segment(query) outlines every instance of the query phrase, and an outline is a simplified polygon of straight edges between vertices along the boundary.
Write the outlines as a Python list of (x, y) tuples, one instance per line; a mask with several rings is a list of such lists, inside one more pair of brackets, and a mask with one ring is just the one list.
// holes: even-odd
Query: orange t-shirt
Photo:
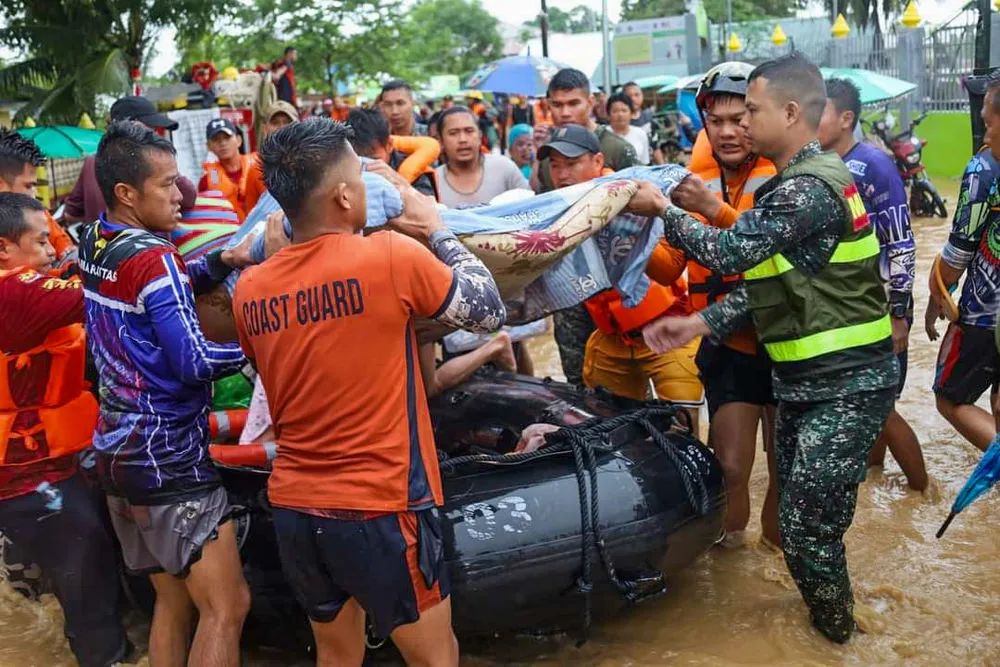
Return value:
[(420, 371), (413, 317), (431, 317), (443, 307), (453, 286), (453, 272), (420, 243), (393, 231), (368, 235), (331, 234), (284, 248), (265, 262), (242, 273), (232, 299), (240, 342), (247, 356), (255, 362), (267, 395), (278, 447), (268, 488), (271, 503), (286, 507), (397, 512), (420, 509), (444, 503), (430, 417)]

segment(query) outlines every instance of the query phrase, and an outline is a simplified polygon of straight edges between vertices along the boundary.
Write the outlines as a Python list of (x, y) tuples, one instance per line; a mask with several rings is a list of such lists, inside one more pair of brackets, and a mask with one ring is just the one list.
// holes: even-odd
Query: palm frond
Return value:
[(74, 122), (76, 107), (73, 91), (75, 81), (71, 76), (59, 82), (54, 88), (38, 90), (16, 114), (16, 120), (21, 121), (30, 116), (45, 122)]
[(104, 93), (123, 95), (127, 90), (130, 82), (128, 61), (123, 50), (119, 49), (112, 49), (98, 55), (90, 61), (82, 65), (76, 73), (76, 97), (84, 108), (91, 108), (94, 96)]
[(26, 89), (47, 87), (51, 85), (57, 74), (55, 69), (50, 61), (44, 58), (31, 58), (9, 65), (0, 69), (0, 94), (16, 96)]

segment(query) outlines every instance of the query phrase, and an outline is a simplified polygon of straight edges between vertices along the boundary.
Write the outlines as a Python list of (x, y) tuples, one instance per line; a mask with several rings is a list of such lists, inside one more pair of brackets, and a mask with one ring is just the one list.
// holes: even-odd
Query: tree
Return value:
[[(795, 11), (806, 6), (808, 0), (732, 0), (733, 21), (748, 21), (766, 18), (779, 18), (793, 15)], [(686, 0), (623, 0), (620, 19), (624, 21), (680, 15), (685, 13)], [(709, 20), (718, 25), (727, 21), (727, 7), (726, 0), (704, 0), (703, 4)]]
[[(892, 18), (899, 15), (906, 3), (902, 0), (842, 0), (837, 3), (838, 11), (845, 13), (856, 25), (863, 29), (872, 26), (875, 40), (880, 42), (884, 24), (888, 24)], [(826, 7), (829, 13), (833, 16), (834, 6), (833, 0), (825, 0)]]
[(0, 70), (0, 94), (28, 101), (18, 116), (32, 115), (51, 121), (74, 122), (82, 112), (95, 113), (97, 96), (104, 93), (118, 95), (127, 92), (132, 70), (140, 70), (157, 34), (165, 27), (175, 27), (181, 36), (205, 32), (209, 24), (227, 14), (230, 3), (225, 0), (89, 0), (85, 2), (54, 2), (50, 0), (7, 0), (0, 8), (0, 23), (7, 25), (0, 32), (0, 43), (21, 50), (26, 56)]
[[(601, 29), (601, 17), (596, 11), (586, 5), (578, 5), (567, 12), (557, 7), (550, 8), (547, 13), (548, 17), (549, 29), (556, 33), (580, 33), (597, 31)], [(541, 27), (541, 13), (535, 19), (525, 22), (526, 26)]]
[(301, 88), (324, 90), (333, 95), (338, 81), (346, 82), (352, 73), (392, 72), (398, 59), (394, 47), (398, 39), (399, 16), (397, 3), (390, 0), (254, 0), (239, 7), (233, 24), (240, 27), (225, 34), (204, 34), (182, 44), (181, 69), (186, 71), (195, 62), (210, 60), (220, 66), (231, 65), (246, 68), (268, 63), (280, 57), (286, 45), (294, 45), (299, 53), (295, 76)]
[(456, 74), (463, 78), (471, 74), (481, 65), (502, 56), (502, 40), (498, 30), (498, 20), (483, 8), (479, 0), (420, 0), (406, 15), (400, 29), (399, 53), (402, 57), (394, 70), (400, 75), (415, 81), (422, 81), (435, 74)]

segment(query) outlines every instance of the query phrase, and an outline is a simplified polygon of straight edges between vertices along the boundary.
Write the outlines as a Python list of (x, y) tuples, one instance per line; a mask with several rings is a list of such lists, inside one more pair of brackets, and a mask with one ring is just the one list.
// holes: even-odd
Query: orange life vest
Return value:
[[(45, 459), (54, 459), (73, 454), (87, 447), (91, 442), (98, 416), (98, 403), (88, 389), (84, 376), (86, 346), (84, 328), (78, 323), (51, 331), (43, 342), (34, 348), (15, 354), (0, 351), (0, 464), (7, 460), (7, 447), (11, 438), (23, 438), (28, 451), (38, 450), (38, 458), (12, 465), (29, 465)], [(34, 405), (16, 405), (13, 399), (9, 377), (11, 369), (22, 369), (34, 363), (45, 353), (50, 357), (49, 377), (41, 402)], [(14, 430), (18, 413), (37, 409), (40, 424), (24, 430)], [(21, 273), (23, 269), (0, 271), (0, 281)], [(34, 437), (44, 431), (47, 451), (41, 451), (41, 445)]]
[(623, 303), (620, 294), (614, 289), (604, 291), (587, 300), (585, 306), (597, 326), (602, 332), (612, 334), (625, 334), (637, 332), (648, 323), (664, 315), (676, 305), (685, 303), (687, 292), (687, 285), (682, 277), (668, 287), (652, 281), (644, 299), (635, 308), (627, 308)]
[(251, 171), (256, 161), (250, 155), (240, 155), (241, 175), (238, 183), (233, 183), (220, 162), (205, 162), (203, 166), (208, 185), (208, 189), (220, 191), (226, 199), (232, 203), (240, 222), (243, 222), (248, 211), (246, 198), (247, 194), (247, 186)]
[[(740, 274), (725, 276), (714, 272), (693, 260), (689, 260), (687, 266), (691, 307), (698, 312), (712, 303), (721, 300), (738, 285), (742, 278)], [(776, 169), (769, 160), (758, 156), (753, 165), (749, 167), (740, 181), (727, 184), (729, 205), (741, 213), (754, 207), (754, 196), (757, 189), (777, 174)], [(697, 135), (688, 169), (703, 180), (716, 197), (723, 200), (723, 176), (719, 165), (713, 155), (711, 145), (704, 130)], [(734, 333), (725, 343), (734, 349), (749, 354), (755, 354), (757, 347), (756, 336), (751, 328)], [(696, 215), (704, 224), (709, 224), (707, 220)]]

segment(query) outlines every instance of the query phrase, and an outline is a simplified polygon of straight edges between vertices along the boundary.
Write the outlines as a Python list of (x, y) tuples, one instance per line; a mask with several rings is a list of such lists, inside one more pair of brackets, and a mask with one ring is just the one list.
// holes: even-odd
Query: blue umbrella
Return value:
[(529, 56), (510, 56), (488, 63), (475, 72), (467, 82), (466, 87), (483, 91), (539, 97), (544, 96), (549, 82), (555, 73), (567, 66), (551, 59)]
[(936, 534), (937, 539), (941, 537), (957, 514), (986, 492), (1000, 480), (1000, 433), (994, 439), (977, 466), (964, 485), (953, 504), (949, 515)]

